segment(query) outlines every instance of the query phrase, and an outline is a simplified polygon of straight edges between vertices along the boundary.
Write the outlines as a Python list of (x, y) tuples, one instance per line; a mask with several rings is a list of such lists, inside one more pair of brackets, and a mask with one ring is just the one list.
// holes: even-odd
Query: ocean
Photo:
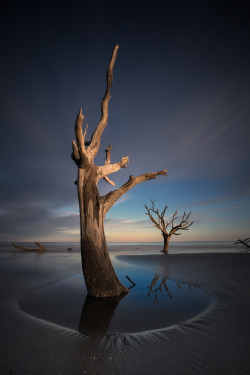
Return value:
[[(173, 242), (175, 241), (169, 243), (169, 253), (175, 254), (180, 253), (236, 253), (249, 250), (248, 248), (241, 244), (235, 245), (234, 242), (228, 241), (221, 241), (179, 242)], [(163, 247), (163, 242), (108, 242), (108, 248), (111, 253), (118, 251), (124, 253), (139, 253), (137, 254), (146, 253), (159, 253)], [(80, 242), (40, 242), (47, 250), (54, 251), (67, 251), (80, 252)], [(0, 242), (0, 251), (9, 250), (16, 250), (13, 246), (12, 242)], [(32, 242), (15, 242), (16, 245), (34, 249), (39, 247)]]

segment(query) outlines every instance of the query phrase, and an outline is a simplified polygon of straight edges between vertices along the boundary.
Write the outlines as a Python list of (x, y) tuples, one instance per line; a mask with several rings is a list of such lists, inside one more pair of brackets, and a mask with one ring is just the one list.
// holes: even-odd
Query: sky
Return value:
[[(72, 139), (74, 139), (74, 124), (77, 113), (82, 108), (90, 137), (100, 120), (100, 106), (106, 87), (106, 72), (113, 49), (117, 43), (120, 47), (114, 69), (114, 77), (109, 108), (109, 119), (96, 160), (97, 165), (105, 164), (105, 147), (112, 145), (111, 161), (115, 163), (128, 154), (130, 159), (128, 167), (110, 176), (118, 188), (131, 176), (168, 169), (168, 175), (137, 185), (119, 200), (108, 213), (105, 220), (105, 234), (108, 242), (146, 242), (163, 241), (160, 232), (153, 226), (145, 212), (144, 204), (150, 205), (150, 199), (155, 200), (155, 206), (161, 210), (168, 205), (166, 213), (168, 218), (178, 209), (180, 219), (184, 211), (192, 211), (191, 217), (196, 223), (175, 240), (182, 241), (232, 241), (250, 236), (250, 0), (145, 1), (38, 1), (34, 2), (10, 0), (1, 5), (1, 138), (0, 241), (79, 241), (79, 215), (76, 185), (77, 168), (71, 158)], [(115, 188), (102, 180), (98, 185), (101, 196)]]

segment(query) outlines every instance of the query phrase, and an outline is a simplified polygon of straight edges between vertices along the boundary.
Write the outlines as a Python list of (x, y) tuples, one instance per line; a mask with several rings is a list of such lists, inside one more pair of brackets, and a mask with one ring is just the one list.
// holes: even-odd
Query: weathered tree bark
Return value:
[(147, 180), (156, 178), (159, 175), (166, 175), (166, 170), (152, 173), (147, 173), (136, 177), (130, 176), (129, 180), (122, 186), (104, 196), (100, 196), (97, 187), (98, 181), (102, 178), (112, 185), (116, 184), (109, 179), (108, 175), (126, 167), (129, 162), (128, 156), (123, 157), (118, 163), (111, 164), (111, 144), (106, 150), (106, 160), (104, 166), (95, 166), (94, 159), (99, 149), (102, 134), (107, 124), (108, 118), (108, 104), (111, 97), (110, 94), (113, 78), (113, 68), (117, 55), (119, 46), (117, 45), (113, 52), (107, 73), (107, 86), (101, 107), (101, 118), (97, 127), (92, 136), (90, 141), (86, 141), (87, 124), (84, 133), (82, 129), (84, 117), (81, 110), (80, 110), (75, 123), (75, 131), (77, 143), (73, 141), (72, 159), (74, 160), (78, 168), (78, 175), (77, 184), (80, 213), (81, 243), (82, 266), (88, 294), (93, 297), (111, 297), (120, 295), (128, 292), (128, 289), (121, 284), (116, 275), (111, 262), (108, 251), (104, 231), (104, 220), (105, 216), (108, 211), (120, 197), (137, 184)]
[(164, 234), (164, 236), (163, 234), (164, 244), (162, 252), (164, 253), (168, 253), (168, 249), (170, 240), (170, 236), (168, 236)]
[[(149, 217), (155, 227), (160, 230), (164, 240), (164, 246), (162, 252), (166, 254), (168, 254), (168, 248), (171, 236), (174, 235), (179, 235), (182, 233), (177, 233), (178, 231), (183, 230), (188, 230), (190, 226), (194, 223), (194, 221), (190, 222), (188, 220), (191, 214), (191, 210), (187, 215), (184, 211), (180, 224), (176, 225), (174, 225), (174, 221), (178, 218), (177, 216), (178, 212), (177, 209), (174, 213), (171, 220), (166, 222), (165, 215), (165, 211), (166, 213), (167, 206), (166, 205), (161, 213), (160, 213), (158, 209), (155, 209), (154, 202), (155, 201), (151, 200), (152, 206), (153, 207), (149, 208), (145, 205), (145, 207), (147, 211), (146, 213)], [(152, 213), (156, 214), (156, 218), (154, 217)], [(168, 228), (170, 225), (171, 229), (169, 231)]]

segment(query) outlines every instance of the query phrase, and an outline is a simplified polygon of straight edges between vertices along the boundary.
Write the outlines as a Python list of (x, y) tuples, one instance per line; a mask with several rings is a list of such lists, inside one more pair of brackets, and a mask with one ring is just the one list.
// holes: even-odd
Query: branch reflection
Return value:
[[(155, 275), (151, 282), (152, 283), (148, 286), (146, 287), (150, 290), (148, 292), (147, 297), (151, 297), (149, 296), (154, 295), (154, 303), (158, 303), (158, 294), (165, 290), (170, 300), (173, 298), (173, 295), (171, 294), (169, 289), (167, 285), (168, 277), (160, 277), (159, 275)], [(181, 292), (183, 289), (183, 287), (181, 283), (177, 282), (175, 282), (177, 287)], [(191, 290), (192, 286), (195, 290), (197, 288), (188, 284), (184, 284), (187, 285), (189, 290)]]

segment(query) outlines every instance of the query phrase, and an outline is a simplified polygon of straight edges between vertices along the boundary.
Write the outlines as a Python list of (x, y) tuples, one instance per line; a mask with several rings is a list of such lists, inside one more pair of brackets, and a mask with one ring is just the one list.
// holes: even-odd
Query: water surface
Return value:
[[(176, 282), (168, 279), (167, 274), (163, 277), (144, 269), (129, 265), (120, 262), (117, 272), (122, 283), (131, 288), (129, 294), (113, 298), (92, 298), (87, 295), (86, 287), (82, 274), (77, 274), (54, 284), (40, 289), (23, 297), (19, 302), (21, 309), (29, 314), (42, 319), (80, 332), (89, 335), (99, 335), (117, 333), (132, 333), (163, 329), (176, 324), (181, 324), (199, 314), (209, 306), (211, 299), (203, 290), (194, 286)], [(135, 284), (134, 287), (126, 277), (126, 273)]]
[[(235, 245), (234, 242), (226, 241), (203, 241), (199, 242), (195, 241), (180, 242), (170, 241), (169, 248), (169, 254), (186, 253), (216, 253), (220, 252), (227, 253), (232, 253), (246, 251), (247, 248), (243, 245)], [(163, 242), (109, 242), (108, 247), (110, 252), (114, 252), (118, 250), (127, 253), (134, 253), (138, 252), (138, 254), (145, 253), (149, 253), (153, 254), (158, 253), (163, 249)], [(42, 242), (41, 244), (50, 251), (65, 251), (80, 252), (80, 242)], [(11, 242), (0, 242), (0, 251), (9, 250), (15, 250), (13, 247)], [(17, 242), (17, 244), (25, 247), (36, 248), (37, 246), (30, 242)]]

